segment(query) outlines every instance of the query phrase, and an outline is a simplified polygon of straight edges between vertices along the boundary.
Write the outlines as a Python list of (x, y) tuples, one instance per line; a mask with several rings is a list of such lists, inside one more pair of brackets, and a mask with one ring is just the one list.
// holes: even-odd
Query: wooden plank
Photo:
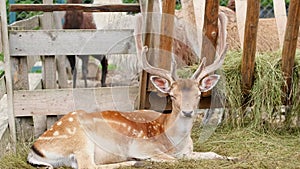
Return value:
[(292, 101), (290, 95), (292, 89), (291, 87), (292, 81), (292, 77), (295, 59), (295, 56), (297, 44), (298, 35), (299, 31), (300, 19), (300, 1), (298, 0), (292, 0), (290, 1), (289, 14), (287, 20), (286, 30), (285, 32), (285, 36), (282, 53), (282, 69), (286, 82), (287, 86), (284, 89), (284, 91), (287, 95), (286, 100), (284, 100), (285, 105), (286, 104), (291, 104)]
[(193, 1), (193, 3), (195, 19), (196, 24), (195, 25), (198, 30), (197, 31), (197, 36), (199, 48), (200, 49), (199, 53), (201, 53), (202, 49), (202, 48), (199, 47), (203, 45), (202, 44), (203, 39), (202, 41), (203, 36), (202, 32), (203, 32), (204, 19), (205, 5), (206, 2), (204, 1), (199, 0), (197, 1)]
[(13, 65), (11, 66), (16, 68), (16, 69), (14, 73), (14, 89), (17, 90), (28, 90), (29, 88), (28, 74), (29, 72), (27, 62), (27, 58), (26, 56), (22, 56), (20, 57), (11, 57)]
[(15, 152), (16, 144), (16, 126), (14, 117), (13, 100), (13, 87), (12, 76), (10, 68), (11, 64), (10, 59), (9, 46), (9, 42), (7, 24), (6, 4), (6, 1), (0, 1), (0, 7), (1, 25), (2, 25), (1, 29), (2, 33), (1, 39), (3, 47), (3, 51), (5, 62), (5, 70), (7, 94), (8, 109), (9, 123), (10, 135), (12, 139), (12, 146)]
[(243, 47), (244, 41), (245, 25), (246, 20), (247, 6), (247, 0), (235, 0), (236, 8), (235, 7), (236, 11), (237, 24), (239, 35), (241, 46), (242, 47)]
[(10, 147), (9, 145), (11, 144), (11, 140), (9, 130), (9, 128), (7, 128), (4, 133), (2, 137), (1, 139), (0, 137), (0, 158), (5, 157), (3, 156), (7, 155), (8, 150)]
[(72, 10), (70, 11), (79, 10), (85, 12), (140, 12), (140, 8), (138, 4), (120, 4), (112, 5), (82, 4), (13, 4), (11, 5), (10, 6), (10, 11), (14, 12), (23, 11), (41, 11), (46, 12), (61, 11), (65, 11)]
[(260, 1), (258, 0), (248, 0), (247, 7), (247, 13), (245, 27), (244, 43), (243, 48), (243, 55), (241, 68), (242, 80), (242, 90), (244, 94), (249, 94), (250, 89), (252, 88), (254, 71), (255, 62), (256, 44), (258, 26), (259, 14), (259, 7)]
[(280, 44), (280, 48), (284, 47), (283, 46), (284, 36), (286, 23), (287, 21), (287, 17), (285, 5), (285, 1), (283, 0), (273, 0), (274, 8), (275, 17), (277, 26), (279, 40)]
[[(2, 40), (0, 40), (0, 53), (4, 52), (3, 51), (2, 46), (3, 48)], [(1, 18), (0, 19), (0, 29), (2, 27)], [(0, 37), (2, 37), (2, 31), (0, 31)]]
[[(147, 3), (148, 1), (148, 5), (141, 3), (142, 8), (144, 4), (144, 6), (147, 6), (146, 13), (146, 27), (145, 40), (144, 45), (148, 46), (151, 49), (153, 46), (152, 41), (153, 43), (153, 36), (155, 36), (151, 33), (150, 33), (152, 29), (152, 15), (149, 13), (152, 13), (154, 8), (154, 0), (151, 0), (147, 1), (141, 1)], [(139, 105), (138, 109), (145, 109), (146, 107), (147, 91), (148, 83), (149, 77), (148, 79), (149, 74), (145, 71), (143, 70), (140, 77), (141, 81), (140, 79), (139, 95), (138, 102), (139, 100)], [(142, 12), (144, 12), (143, 10)]]
[(162, 7), (163, 13), (161, 21), (160, 41), (159, 45), (160, 53), (160, 57), (156, 58), (158, 59), (158, 67), (163, 69), (170, 70), (171, 66), (172, 51), (173, 41), (174, 18), (174, 17), (176, 2), (176, 0), (170, 0), (168, 1), (162, 1)]
[(9, 27), (19, 27), (24, 30), (31, 30), (36, 29), (40, 27), (40, 20), (39, 22), (40, 15), (35, 15), (37, 16), (30, 17), (30, 18), (18, 21), (15, 22), (9, 25)]
[(0, 100), (2, 98), (5, 93), (6, 95), (6, 88), (5, 81), (5, 77), (3, 76), (1, 77), (0, 78)]
[(106, 53), (115, 54), (135, 54), (136, 52), (133, 35), (133, 30), (50, 30), (32, 31), (10, 31), (9, 38), (10, 46), (11, 44), (10, 51), (12, 56), (17, 56), (44, 55), (72, 55), (79, 54), (77, 55), (108, 54)]
[(218, 22), (219, 4), (219, 0), (213, 0), (211, 1), (206, 1), (205, 7), (204, 20), (203, 33), (204, 31), (205, 38), (203, 38), (202, 47), (202, 52), (201, 56), (205, 57), (207, 58), (206, 63), (206, 65), (209, 65), (213, 63), (215, 57), (216, 51), (218, 32)]
[[(12, 62), (13, 60), (13, 64), (11, 67), (15, 66), (14, 79), (14, 90), (27, 90), (29, 89), (29, 85), (28, 72), (29, 72), (27, 62), (27, 57), (25, 56), (21, 56), (23, 57), (11, 57)], [(34, 132), (33, 126), (33, 122), (31, 117), (26, 117), (22, 118), (15, 118), (16, 123), (17, 139), (19, 141), (29, 141), (33, 139), (33, 130)]]
[[(43, 74), (42, 80), (44, 89), (53, 89), (57, 88), (56, 85), (56, 64), (55, 55), (45, 55), (42, 60), (43, 68), (42, 72)], [(41, 23), (42, 29), (47, 30), (53, 29), (55, 27), (54, 25), (54, 21), (53, 12), (45, 12), (42, 18), (41, 19)], [(46, 120), (46, 124), (47, 124), (46, 128), (49, 129), (57, 120), (57, 116), (48, 116)], [(51, 4), (54, 2), (51, 0), (43, 0), (44, 5), (47, 4)]]
[(116, 110), (121, 110), (126, 111), (133, 110), (133, 106), (138, 94), (138, 87), (107, 87), (103, 88), (86, 88), (64, 89), (49, 89), (29, 91), (15, 91), (14, 94), (15, 99), (14, 102), (15, 116), (19, 117), (37, 115), (62, 115), (75, 110), (79, 109), (83, 109), (88, 112), (98, 111), (111, 109)]

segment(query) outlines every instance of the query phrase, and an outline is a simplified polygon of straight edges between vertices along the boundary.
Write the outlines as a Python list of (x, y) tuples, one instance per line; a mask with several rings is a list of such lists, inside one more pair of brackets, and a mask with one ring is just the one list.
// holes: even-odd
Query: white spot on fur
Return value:
[(56, 130), (53, 134), (53, 136), (58, 136), (59, 134), (58, 130), (57, 132)]
[(129, 133), (131, 130), (131, 126), (127, 126), (129, 127), (127, 129)]
[(133, 135), (137, 136), (139, 133), (136, 129), (133, 129), (132, 134), (133, 132)]
[(144, 136), (144, 132), (142, 130), (138, 133), (137, 137), (140, 138)]
[(74, 115), (78, 113), (77, 112), (73, 112), (70, 114)]
[(75, 121), (74, 120), (71, 116), (68, 120), (71, 122)]
[(123, 128), (124, 127), (127, 127), (127, 124), (126, 123), (122, 123)]
[(59, 127), (62, 123), (62, 121), (58, 121), (57, 124)]
[(72, 128), (74, 129), (66, 128), (66, 129), (69, 134), (74, 135), (76, 132), (76, 127)]

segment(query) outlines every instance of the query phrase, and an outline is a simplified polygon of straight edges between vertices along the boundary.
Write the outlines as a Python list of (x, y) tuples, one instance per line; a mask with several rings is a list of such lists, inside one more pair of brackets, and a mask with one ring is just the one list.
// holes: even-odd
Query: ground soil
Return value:
[[(261, 18), (259, 20), (257, 36), (257, 51), (262, 52), (277, 51), (279, 48), (279, 43), (278, 32), (275, 18), (269, 18), (265, 19)], [(228, 24), (227, 28), (228, 34), (227, 40), (229, 45), (229, 50), (234, 50), (239, 49), (242, 47), (241, 46), (238, 34), (237, 24), (236, 20), (235, 13), (229, 9), (222, 6), (221, 10), (227, 15), (228, 19)], [(300, 30), (299, 33), (297, 47), (299, 50), (300, 48)]]

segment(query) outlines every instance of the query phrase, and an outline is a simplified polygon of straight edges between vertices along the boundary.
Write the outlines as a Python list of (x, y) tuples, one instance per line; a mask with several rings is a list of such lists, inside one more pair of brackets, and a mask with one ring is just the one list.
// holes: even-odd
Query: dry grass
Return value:
[[(239, 157), (241, 161), (234, 162), (219, 160), (202, 160), (198, 161), (190, 160), (182, 160), (176, 163), (146, 163), (141, 168), (153, 169), (155, 168), (168, 169), (172, 168), (176, 169), (183, 168), (220, 168), (224, 169), (245, 168), (278, 168), (293, 169), (300, 168), (300, 131), (296, 131), (288, 132), (284, 131), (280, 132), (272, 132), (266, 133), (258, 132), (252, 129), (244, 128), (234, 129), (230, 129), (227, 127), (219, 127), (215, 133), (204, 143), (197, 143), (200, 133), (199, 123), (197, 123), (194, 128), (193, 133), (193, 138), (195, 141), (195, 151), (213, 151), (223, 155)], [(22, 147), (17, 154), (8, 154), (0, 160), (0, 169), (15, 169), (24, 168), (31, 169), (32, 167), (26, 163), (26, 157), (29, 146), (23, 143)]]
[[(265, 113), (267, 118), (271, 118), (280, 113), (279, 108), (282, 94), (281, 89), (283, 83), (280, 71), (280, 53), (276, 52), (274, 53), (260, 54), (256, 57), (255, 78), (254, 86), (248, 103), (252, 110), (246, 114), (245, 119), (240, 120), (244, 114), (241, 103), (243, 99), (240, 88), (241, 78), (240, 72), (241, 52), (229, 52), (224, 64), (223, 71), (226, 76), (226, 84), (224, 90), (226, 97), (227, 105), (230, 109), (229, 114), (229, 120), (217, 129), (209, 139), (202, 143), (197, 142), (201, 132), (200, 122), (197, 122), (193, 130), (193, 135), (195, 151), (213, 151), (219, 154), (223, 155), (239, 157), (241, 161), (235, 162), (216, 160), (210, 160), (190, 161), (182, 160), (176, 163), (146, 163), (140, 168), (145, 168), (152, 169), (157, 168), (168, 169), (172, 168), (176, 169), (181, 168), (226, 168), (230, 169), (251, 168), (264, 168), (269, 169), (277, 168), (300, 169), (300, 129), (283, 126), (273, 125), (267, 130), (260, 130), (266, 128), (265, 123), (263, 123), (262, 114)], [(34, 168), (26, 163), (27, 152), (30, 145), (22, 143), (17, 154), (9, 153), (0, 159), (0, 169)], [(297, 62), (294, 73), (293, 91), (294, 103), (291, 108), (290, 117), (296, 117), (300, 112), (300, 100), (299, 79), (300, 75), (299, 66)], [(296, 61), (300, 56), (298, 52)], [(183, 76), (187, 74), (181, 72)]]

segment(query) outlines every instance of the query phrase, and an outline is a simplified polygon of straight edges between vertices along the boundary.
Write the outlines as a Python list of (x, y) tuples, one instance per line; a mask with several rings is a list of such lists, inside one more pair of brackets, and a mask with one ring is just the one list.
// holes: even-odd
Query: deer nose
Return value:
[(192, 117), (193, 111), (182, 111), (183, 115), (186, 117)]

